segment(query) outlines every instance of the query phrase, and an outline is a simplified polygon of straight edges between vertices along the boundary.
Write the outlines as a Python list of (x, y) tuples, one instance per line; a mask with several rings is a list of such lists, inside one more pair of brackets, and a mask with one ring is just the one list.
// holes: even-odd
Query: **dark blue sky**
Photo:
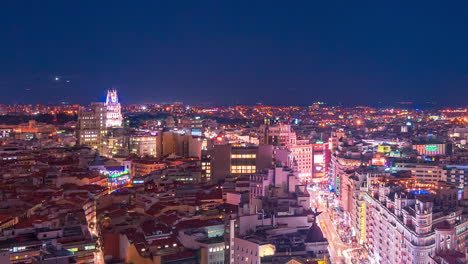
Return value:
[[(0, 103), (54, 103), (62, 101), (85, 103), (102, 98), (107, 88), (118, 88), (124, 103), (167, 102), (178, 100), (193, 104), (252, 104), (258, 102), (287, 105), (307, 105), (316, 100), (324, 100), (331, 103), (372, 104), (377, 102), (412, 101), (419, 102), (434, 101), (444, 105), (466, 105), (468, 97), (468, 1), (422, 1), (293, 1), (17, 1), (2, 4), (0, 15)], [(54, 76), (61, 76), (60, 81), (54, 81)]]

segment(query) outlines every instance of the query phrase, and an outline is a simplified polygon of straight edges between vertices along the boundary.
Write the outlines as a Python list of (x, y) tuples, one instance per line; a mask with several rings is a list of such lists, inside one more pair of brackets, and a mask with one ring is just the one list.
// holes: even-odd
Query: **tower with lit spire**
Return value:
[(118, 104), (118, 95), (116, 90), (114, 89), (110, 89), (107, 91), (106, 104), (107, 105), (111, 105)]
[(118, 95), (116, 90), (108, 90), (106, 100), (105, 102), (93, 102), (87, 107), (80, 107), (78, 115), (78, 128), (77, 132), (78, 144), (92, 147), (102, 153), (105, 153), (104, 148), (108, 132), (113, 128), (118, 127), (122, 127), (123, 119), (121, 111), (121, 106), (118, 99)]
[(121, 127), (123, 119), (121, 111), (121, 106), (118, 99), (118, 95), (116, 89), (112, 89), (107, 91), (107, 95), (105, 104), (106, 106), (106, 126), (107, 128), (112, 127)]

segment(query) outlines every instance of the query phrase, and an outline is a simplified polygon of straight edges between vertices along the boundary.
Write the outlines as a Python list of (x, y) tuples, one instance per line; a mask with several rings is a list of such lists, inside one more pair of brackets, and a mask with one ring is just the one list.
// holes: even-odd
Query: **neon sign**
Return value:
[(363, 202), (361, 204), (361, 210), (360, 227), (360, 242), (363, 243), (365, 239), (366, 231), (366, 204), (367, 203)]
[(335, 194), (338, 196), (340, 196), (340, 176), (337, 176), (336, 179), (336, 183)]
[(108, 173), (110, 174), (108, 174), (110, 178), (117, 178), (128, 175), (129, 174), (128, 170), (124, 170), (126, 171), (112, 171)]
[(431, 152), (436, 151), (438, 150), (438, 146), (436, 145), (426, 145), (425, 148), (426, 151)]
[(124, 169), (126, 170), (103, 170), (102, 173), (106, 175), (110, 178), (118, 178), (123, 176), (127, 176), (129, 173), (128, 169)]
[(111, 186), (119, 186), (127, 184), (130, 180), (130, 175), (129, 170), (122, 166), (121, 169), (111, 168), (113, 169), (106, 170), (102, 170), (101, 172), (108, 177), (108, 180)]

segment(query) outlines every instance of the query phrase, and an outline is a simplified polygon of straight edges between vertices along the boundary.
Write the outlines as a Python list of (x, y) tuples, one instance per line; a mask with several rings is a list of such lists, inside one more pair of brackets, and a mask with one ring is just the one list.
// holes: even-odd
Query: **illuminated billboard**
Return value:
[(324, 156), (321, 152), (320, 154), (314, 154), (313, 157), (313, 177), (316, 178), (322, 178), (324, 175), (325, 167), (325, 163)]
[(430, 152), (437, 151), (439, 149), (437, 145), (426, 145), (425, 148), (426, 151)]
[(379, 145), (377, 151), (380, 153), (387, 153), (391, 151), (391, 146), (385, 145)]
[(314, 164), (323, 164), (324, 162), (324, 155), (322, 154), (315, 154), (314, 157)]
[(371, 164), (375, 166), (384, 166), (386, 162), (386, 158), (382, 157), (375, 157), (377, 158), (373, 158), (371, 161)]
[(117, 166), (113, 167), (108, 167), (104, 170), (100, 170), (102, 171), (100, 172), (108, 177), (109, 184), (112, 186), (120, 186), (127, 185), (130, 181), (130, 172), (123, 166)]
[(419, 154), (419, 155), (432, 156), (441, 156), (445, 155), (450, 154), (451, 150), (450, 145), (444, 144), (416, 144), (418, 145), (413, 145), (413, 149), (417, 150)]
[(366, 234), (366, 203), (362, 201), (361, 206), (360, 224), (360, 242), (361, 244), (364, 243)]

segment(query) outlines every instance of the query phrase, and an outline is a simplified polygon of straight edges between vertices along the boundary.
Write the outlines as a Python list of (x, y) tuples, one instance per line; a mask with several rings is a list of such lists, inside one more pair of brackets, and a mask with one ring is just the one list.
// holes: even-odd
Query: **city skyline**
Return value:
[(0, 105), (0, 150), (1, 154), (0, 191), (0, 264), (38, 263), (89, 264), (131, 263), (140, 264), (185, 263), (218, 264), (323, 264), (466, 263), (468, 236), (468, 148), (467, 109), (443, 109), (431, 111), (419, 111), (415, 109), (333, 108), (318, 104), (308, 107), (239, 106), (235, 107), (188, 107), (177, 103), (170, 105), (131, 105), (121, 107), (118, 91), (110, 89), (105, 99), (85, 106), (74, 105), (48, 106)]
[[(456, 104), (440, 104), (435, 101), (416, 102), (414, 101), (381, 101), (370, 103), (363, 103), (341, 102), (334, 103), (333, 101), (329, 102), (319, 99), (311, 100), (307, 103), (301, 104), (286, 104), (288, 103), (277, 104), (265, 103), (261, 101), (253, 103), (238, 103), (234, 104), (212, 103), (189, 103), (185, 101), (175, 99), (171, 101), (156, 101), (134, 102), (121, 102), (121, 104), (125, 106), (138, 105), (170, 105), (177, 104), (198, 107), (218, 107), (241, 106), (254, 106), (259, 105), (275, 107), (309, 107), (316, 104), (328, 107), (369, 107), (379, 109), (391, 108), (400, 109), (409, 109), (424, 110), (451, 108), (464, 108), (468, 105), (466, 103)], [(15, 102), (0, 103), (0, 105), (43, 105), (48, 106), (71, 105), (86, 105), (93, 101), (102, 102), (106, 102), (107, 98), (103, 96), (101, 90), (100, 95), (86, 102), (68, 101), (47, 102), (37, 101), (32, 101), (27, 103)], [(110, 91), (121, 92), (117, 89), (114, 88), (110, 89), (104, 89)]]
[(467, 20), (465, 4), (445, 6), (434, 1), (426, 1), (424, 6), (404, 2), (359, 4), (350, 6), (336, 3), (317, 3), (299, 2), (294, 5), (285, 5), (250, 3), (219, 3), (215, 5), (189, 2), (184, 4), (149, 2), (136, 6), (124, 1), (113, 1), (111, 6), (102, 2), (91, 5), (70, 6), (60, 2), (22, 4), (17, 2), (6, 4), (4, 9), (10, 11), (0, 18), (3, 26), (0, 74), (1, 103), (58, 103), (63, 101), (82, 104), (95, 100), (101, 90), (115, 87), (128, 103), (164, 102), (183, 101), (189, 104), (210, 105), (254, 104), (259, 102), (271, 105), (305, 105), (318, 100), (332, 104), (359, 105), (374, 105), (380, 101), (386, 104), (398, 101), (434, 102), (438, 105), (464, 106), (467, 95), (468, 53), (465, 48), (468, 40), (462, 33)]
[(0, 264), (393, 264), (468, 264), (468, 53), (468, 2), (448, 3), (432, 0), (417, 3), (413, 1), (182, 1), (45, 1), (12, 1), (2, 4), (0, 44), (0, 255)]

